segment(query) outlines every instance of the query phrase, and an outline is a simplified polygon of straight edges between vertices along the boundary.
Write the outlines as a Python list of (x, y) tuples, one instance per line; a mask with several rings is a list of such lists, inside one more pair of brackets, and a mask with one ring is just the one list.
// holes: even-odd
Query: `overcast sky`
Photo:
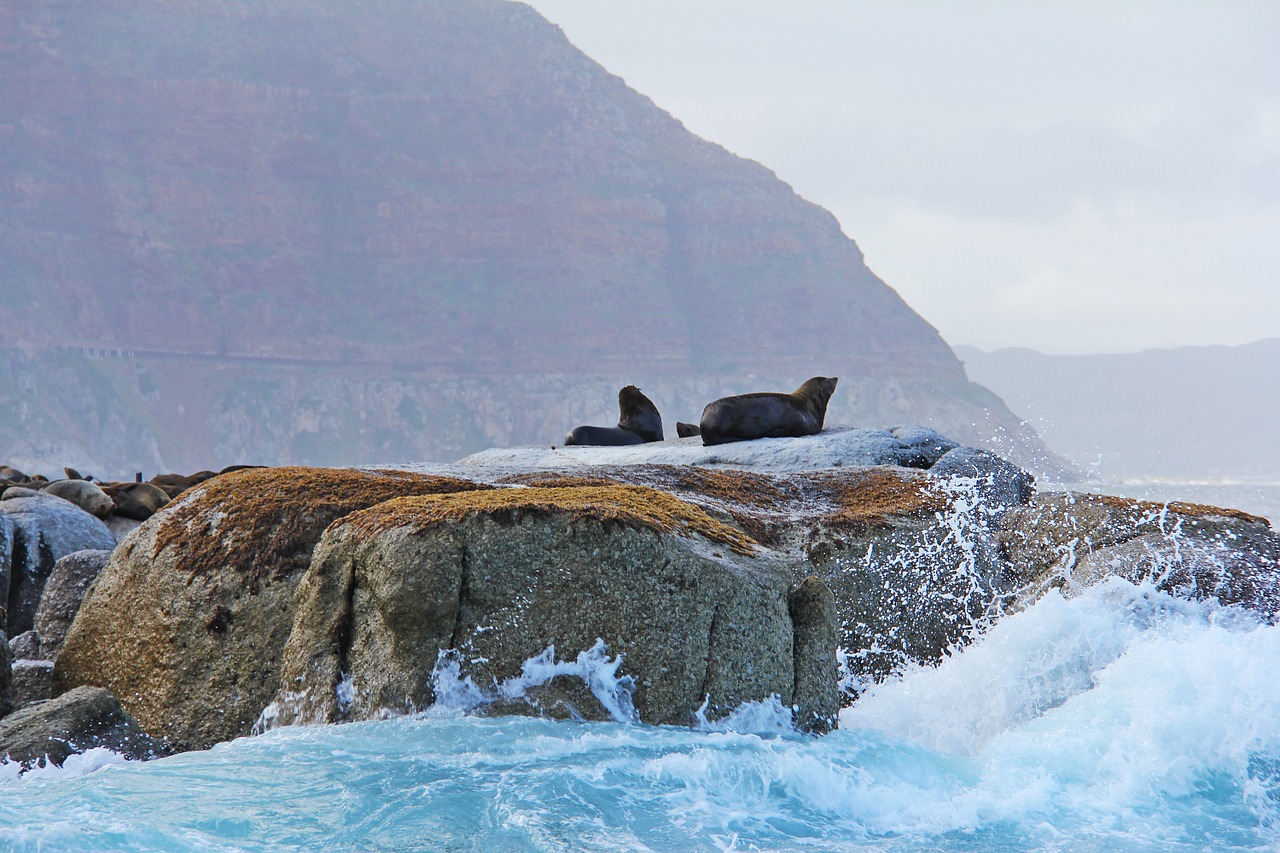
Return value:
[(692, 131), (771, 168), (803, 196), (831, 210), (866, 254), (867, 263), (953, 344), (1032, 347), (1048, 352), (1118, 352), (1190, 344), (1239, 344), (1280, 333), (1280, 1), (1136, 2), (938, 2), (831, 0), (535, 0), (530, 4), (562, 28), (579, 48), (680, 119)]

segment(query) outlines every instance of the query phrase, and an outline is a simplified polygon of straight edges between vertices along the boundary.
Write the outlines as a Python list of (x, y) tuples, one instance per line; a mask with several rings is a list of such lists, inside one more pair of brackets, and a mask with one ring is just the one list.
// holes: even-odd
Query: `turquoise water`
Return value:
[(0, 765), (0, 848), (16, 850), (1065, 850), (1132, 851), (1280, 849), (1280, 629), (1229, 609), (1180, 601), (1149, 589), (1114, 580), (1068, 602), (1055, 594), (996, 625), (984, 638), (935, 667), (920, 667), (870, 691), (842, 714), (841, 730), (824, 738), (797, 737), (779, 722), (782, 709), (765, 702), (710, 731), (629, 724), (556, 722), (522, 718), (480, 719), (439, 708), (417, 719), (282, 730), (159, 761), (131, 764), (101, 751), (19, 778), (15, 767)]

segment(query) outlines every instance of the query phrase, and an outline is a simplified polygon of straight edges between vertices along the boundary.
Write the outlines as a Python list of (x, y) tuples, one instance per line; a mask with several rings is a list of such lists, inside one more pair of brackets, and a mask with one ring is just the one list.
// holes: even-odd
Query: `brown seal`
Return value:
[(699, 426), (682, 422), (677, 422), (676, 428), (678, 437), (683, 438), (692, 437), (700, 435), (700, 430)]
[(104, 485), (104, 491), (111, 497), (116, 507), (116, 514), (122, 517), (140, 521), (147, 519), (171, 500), (169, 494), (158, 486), (150, 483), (127, 482)]
[(716, 400), (705, 407), (699, 426), (704, 446), (767, 437), (796, 437), (816, 434), (822, 430), (827, 406), (838, 381), (836, 377), (813, 377), (789, 394), (764, 392), (727, 397)]
[(64, 479), (50, 483), (42, 489), (43, 493), (60, 497), (78, 506), (82, 509), (100, 518), (106, 518), (115, 511), (115, 504), (109, 496), (94, 483), (81, 479)]
[(568, 434), (563, 442), (565, 446), (619, 446), (659, 441), (663, 440), (661, 416), (655, 405), (633, 384), (619, 390), (618, 400), (620, 415), (618, 427), (578, 426)]

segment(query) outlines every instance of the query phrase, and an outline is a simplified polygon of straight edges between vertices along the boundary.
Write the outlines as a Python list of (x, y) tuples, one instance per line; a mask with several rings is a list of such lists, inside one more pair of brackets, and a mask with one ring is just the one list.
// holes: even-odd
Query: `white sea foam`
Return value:
[(488, 688), (477, 685), (470, 675), (463, 676), (458, 655), (454, 650), (441, 650), (431, 677), (436, 698), (432, 711), (437, 714), (468, 713), (481, 706), (501, 700), (526, 700), (530, 690), (545, 684), (558, 677), (575, 677), (581, 679), (612, 719), (618, 722), (638, 722), (632, 698), (636, 686), (631, 676), (619, 676), (618, 671), (623, 662), (623, 655), (608, 658), (606, 643), (599, 638), (591, 648), (579, 653), (574, 661), (557, 661), (554, 644), (523, 663), (520, 675), (495, 684)]

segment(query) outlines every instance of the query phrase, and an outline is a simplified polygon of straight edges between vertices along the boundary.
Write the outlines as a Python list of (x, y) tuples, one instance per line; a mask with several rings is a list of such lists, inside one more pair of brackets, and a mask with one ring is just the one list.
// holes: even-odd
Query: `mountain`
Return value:
[(970, 442), (999, 429), (1037, 446), (995, 396), (971, 383), (942, 338), (875, 275), (829, 213), (801, 198), (765, 168), (703, 140), (573, 47), (560, 30), (522, 4), (497, 0), (372, 0), (360, 4), (299, 0), (114, 0), (108, 3), (32, 0), (0, 9), (0, 322), (0, 395), (22, 408), (3, 430), (12, 457), (36, 460), (56, 451), (98, 465), (206, 467), (237, 461), (337, 464), (454, 456), (494, 443), (556, 442), (576, 422), (611, 416), (618, 386), (639, 383), (673, 422), (696, 419), (704, 403), (726, 392), (790, 389), (814, 374), (842, 377), (831, 416), (852, 423), (928, 421)]
[(1093, 465), (1103, 476), (1221, 479), (1280, 482), (1280, 445), (1275, 440), (1275, 425), (1280, 422), (1280, 397), (1275, 393), (1280, 372), (1280, 337), (1240, 346), (1187, 347), (1110, 355), (1045, 355), (1029, 349), (1003, 349), (988, 353), (971, 347), (955, 347), (970, 377), (995, 391), (1032, 424), (1052, 448), (1083, 467)]

